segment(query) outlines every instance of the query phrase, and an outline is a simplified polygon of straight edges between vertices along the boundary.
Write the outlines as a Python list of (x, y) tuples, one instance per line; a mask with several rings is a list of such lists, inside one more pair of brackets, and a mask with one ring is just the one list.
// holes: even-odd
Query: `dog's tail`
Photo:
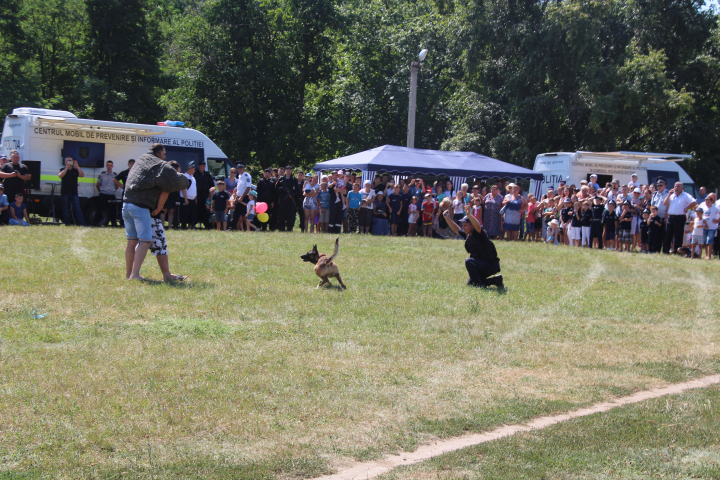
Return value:
[(339, 236), (336, 240), (334, 252), (333, 255), (327, 260), (331, 261), (338, 255), (339, 249)]

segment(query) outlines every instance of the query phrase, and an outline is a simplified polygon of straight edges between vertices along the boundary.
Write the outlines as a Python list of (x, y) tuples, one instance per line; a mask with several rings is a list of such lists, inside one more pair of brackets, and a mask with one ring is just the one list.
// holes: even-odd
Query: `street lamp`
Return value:
[(420, 64), (426, 58), (428, 51), (427, 49), (422, 49), (418, 56), (418, 60), (411, 62), (411, 69), (410, 94), (408, 120), (407, 143), (407, 148), (414, 148), (415, 125), (416, 103), (417, 79), (417, 75)]

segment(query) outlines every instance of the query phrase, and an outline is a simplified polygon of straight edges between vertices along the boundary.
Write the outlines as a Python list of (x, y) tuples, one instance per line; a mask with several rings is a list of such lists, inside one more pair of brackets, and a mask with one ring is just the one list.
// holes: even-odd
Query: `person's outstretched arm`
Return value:
[(455, 234), (459, 234), (459, 227), (454, 221), (452, 217), (449, 213), (449, 210), (445, 210), (443, 213), (446, 222), (451, 229)]

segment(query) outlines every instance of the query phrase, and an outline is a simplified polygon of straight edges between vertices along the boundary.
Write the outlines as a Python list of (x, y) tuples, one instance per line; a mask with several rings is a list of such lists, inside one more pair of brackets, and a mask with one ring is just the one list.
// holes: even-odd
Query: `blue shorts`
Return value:
[(215, 214), (215, 220), (216, 222), (220, 222), (227, 221), (227, 215), (224, 210), (217, 210), (213, 213)]
[(529, 234), (534, 234), (535, 226), (535, 221), (526, 221), (526, 233)]
[(714, 240), (717, 230), (709, 229), (704, 229), (705, 245), (710, 245), (714, 244)]
[(250, 222), (252, 222), (255, 216), (255, 214), (253, 213), (251, 214), (247, 214), (246, 216), (246, 220)]
[(137, 241), (145, 243), (152, 243), (152, 223), (151, 213), (148, 208), (140, 207), (132, 204), (124, 203), (122, 210), (122, 215), (125, 225), (127, 241)]

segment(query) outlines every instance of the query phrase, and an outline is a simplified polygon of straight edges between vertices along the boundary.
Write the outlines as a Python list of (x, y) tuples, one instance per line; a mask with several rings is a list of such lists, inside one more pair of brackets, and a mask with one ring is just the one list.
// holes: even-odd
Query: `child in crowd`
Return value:
[(252, 229), (256, 231), (259, 229), (251, 222), (254, 220), (256, 213), (256, 202), (257, 194), (256, 190), (251, 190), (248, 195), (249, 200), (246, 205), (246, 211), (247, 211), (245, 220), (246, 226), (248, 230)]
[(554, 243), (555, 245), (559, 245), (559, 237), (558, 237), (560, 230), (560, 222), (556, 219), (552, 219), (548, 224), (547, 231), (547, 235), (545, 243)]
[(642, 213), (642, 215), (639, 228), (640, 228), (640, 233), (641, 253), (649, 253), (649, 233), (648, 235), (649, 223), (650, 211), (646, 209)]
[(572, 206), (572, 200), (568, 197), (563, 198), (563, 204), (560, 213), (561, 226), (560, 235), (560, 241), (565, 245), (570, 245), (569, 233), (570, 235), (570, 225), (571, 219), (574, 214), (574, 210)]
[(632, 237), (631, 232), (633, 215), (630, 211), (631, 204), (629, 200), (625, 200), (622, 205), (622, 211), (618, 219), (618, 240), (619, 246), (618, 251), (629, 251), (632, 243)]
[(413, 195), (410, 204), (408, 208), (408, 236), (414, 237), (417, 233), (417, 222), (419, 217), (419, 213), (417, 204), (418, 200), (418, 197)]
[(582, 216), (583, 214), (580, 202), (576, 201), (574, 204), (574, 214), (571, 220), (571, 242), (573, 246), (580, 246), (582, 237)]
[(482, 216), (482, 197), (476, 197), (471, 200), (472, 204), (472, 208), (471, 210), (472, 214), (478, 221), (481, 226), (483, 225)]
[(225, 190), (225, 182), (222, 180), (217, 180), (216, 192), (211, 196), (211, 210), (214, 214), (217, 230), (227, 231), (227, 214), (229, 207), (230, 194)]
[(463, 191), (459, 190), (456, 194), (456, 198), (452, 202), (453, 214), (453, 218), (456, 223), (465, 216), (466, 197)]
[(607, 199), (598, 194), (594, 198), (592, 208), (592, 222), (590, 235), (591, 243), (591, 248), (595, 247), (601, 249), (603, 248), (603, 235), (602, 218), (605, 211), (605, 207), (604, 203)]
[(423, 224), (423, 231), (424, 235), (428, 237), (432, 237), (433, 214), (435, 210), (436, 206), (431, 193), (427, 193), (425, 196), (425, 199), (422, 204)]
[(216, 191), (216, 187), (211, 187), (209, 191), (209, 195), (205, 203), (206, 209), (208, 213), (208, 221), (210, 224), (210, 226), (213, 230), (215, 227), (215, 217), (214, 213), (212, 209), (213, 198)]
[(697, 207), (695, 211), (696, 215), (692, 222), (693, 227), (691, 245), (691, 258), (695, 258), (696, 251), (698, 251), (698, 259), (701, 256), (705, 241), (704, 230), (708, 228), (707, 221), (703, 218), (704, 214), (702, 207)]
[(26, 206), (23, 202), (23, 193), (15, 193), (15, 202), (9, 205), (9, 214), (10, 212), (9, 224), (15, 226), (30, 226), (30, 220), (28, 215)]
[[(533, 194), (528, 194), (528, 202), (526, 220), (526, 233), (525, 240), (533, 242), (537, 242), (539, 231), (537, 233), (535, 229), (536, 223), (538, 210), (537, 199)], [(481, 199), (476, 196), (475, 201), (479, 204), (481, 204)]]
[(616, 248), (616, 224), (618, 219), (617, 214), (615, 211), (616, 203), (613, 199), (607, 202), (607, 210), (604, 211), (602, 219), (602, 224), (604, 232), (603, 236), (608, 250), (614, 251)]
[(557, 210), (555, 207), (555, 203), (556, 203), (554, 198), (548, 198), (545, 203), (546, 207), (543, 209), (543, 213), (542, 215), (546, 225), (549, 227), (549, 223), (554, 219), (556, 219), (557, 215)]
[(656, 247), (659, 243), (661, 239), (662, 227), (662, 219), (658, 215), (658, 206), (650, 206), (650, 216), (648, 222), (648, 233), (649, 253), (657, 253), (657, 249)]
[(591, 203), (588, 199), (582, 203), (582, 217), (581, 222), (582, 236), (582, 240), (581, 245), (589, 248), (592, 247), (590, 237), (591, 233), (592, 219), (592, 212)]
[(360, 193), (360, 184), (355, 182), (352, 186), (352, 191), (347, 194), (348, 204), (348, 228), (350, 233), (355, 233), (357, 229), (359, 218), (360, 203), (362, 199), (362, 195)]

